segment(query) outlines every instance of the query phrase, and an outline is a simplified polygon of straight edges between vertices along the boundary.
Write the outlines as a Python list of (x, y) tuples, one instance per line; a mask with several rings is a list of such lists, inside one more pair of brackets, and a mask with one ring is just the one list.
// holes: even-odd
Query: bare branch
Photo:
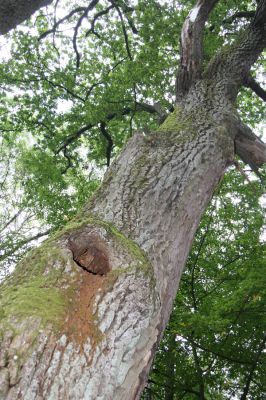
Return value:
[(248, 76), (248, 77), (245, 82), (244, 85), (249, 88), (257, 94), (260, 98), (266, 102), (266, 92), (252, 76)]
[(78, 13), (85, 12), (86, 8), (87, 7), (77, 7), (68, 14), (59, 20), (55, 22), (52, 28), (46, 31), (42, 34), (39, 36), (39, 40), (40, 40), (52, 33), (55, 33), (60, 24), (61, 24), (69, 19), (74, 15)]
[(78, 21), (74, 29), (73, 42), (73, 47), (76, 54), (76, 68), (78, 69), (80, 65), (80, 56), (77, 45), (77, 38), (79, 29), (82, 23), (84, 18), (86, 18), (89, 12), (90, 11), (96, 6), (99, 1), (100, 0), (92, 0), (88, 7), (87, 6), (85, 10), (83, 13), (78, 20)]
[(132, 61), (133, 59), (130, 48), (128, 35), (127, 32), (123, 17), (123, 15), (120, 9), (116, 3), (114, 1), (110, 0), (111, 2), (114, 6), (117, 11), (121, 22), (123, 34), (124, 34), (126, 48), (129, 59)]
[(100, 17), (109, 13), (109, 11), (115, 7), (116, 6), (112, 5), (106, 8), (106, 9), (99, 12), (94, 16), (92, 21), (91, 24), (91, 28), (86, 32), (85, 37), (90, 36), (88, 35), (92, 33), (94, 34), (98, 37), (100, 37), (98, 33), (96, 32), (95, 31), (95, 24), (96, 22)]
[(201, 75), (203, 51), (202, 46), (203, 29), (210, 13), (219, 0), (198, 0), (196, 4), (189, 14), (184, 23), (181, 34), (181, 55), (180, 66), (177, 74), (176, 83), (176, 87), (177, 101), (183, 97), (189, 89), (191, 85), (195, 80), (199, 79)]

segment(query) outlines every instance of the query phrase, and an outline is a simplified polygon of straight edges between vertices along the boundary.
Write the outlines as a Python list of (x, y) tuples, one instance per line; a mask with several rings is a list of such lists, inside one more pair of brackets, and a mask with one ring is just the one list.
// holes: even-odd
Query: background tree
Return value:
[[(83, 6), (79, 4), (57, 18), (58, 1), (52, 15), (40, 15), (31, 26), (31, 36), (15, 31), (11, 51), (12, 57), (1, 66), (3, 97), (8, 93), (14, 103), (13, 111), (8, 120), (14, 130), (14, 137), (21, 149), (21, 132), (33, 141), (33, 148), (23, 148), (17, 159), (16, 168), (21, 174), (27, 203), (46, 219), (53, 214), (52, 199), (69, 198), (63, 191), (70, 187), (79, 198), (77, 175), (86, 182), (86, 160), (96, 156), (97, 164), (101, 163), (104, 155), (108, 166), (113, 146), (117, 152), (135, 128), (155, 127), (154, 114), (163, 123), (155, 133), (134, 135), (108, 173), (101, 188), (72, 223), (37, 250), (29, 255), (2, 287), (2, 392), (5, 397), (86, 398), (138, 398), (144, 385), (156, 345), (168, 319), (178, 282), (198, 221), (225, 169), (234, 160), (234, 150), (256, 173), (265, 161), (265, 146), (240, 119), (235, 107), (237, 95), (243, 85), (252, 86), (262, 98), (264, 92), (248, 74), (265, 46), (265, 1), (259, 1), (257, 11), (244, 9), (245, 18), (251, 18), (251, 23), (235, 26), (236, 38), (226, 36), (224, 30), (216, 32), (218, 20), (236, 20), (234, 2), (217, 6), (207, 34), (204, 58), (202, 50), (202, 33), (210, 12), (218, 1), (199, 1), (186, 19), (182, 31), (180, 66), (174, 91), (173, 79), (176, 56), (175, 45), (189, 3), (166, 6), (153, 1), (129, 5), (123, 2), (105, 2), (93, 1)], [(176, 91), (177, 107), (166, 119), (167, 109), (172, 110)], [(63, 31), (74, 25), (71, 35)], [(65, 112), (59, 112), (63, 103)], [(152, 104), (151, 99), (161, 100)]]

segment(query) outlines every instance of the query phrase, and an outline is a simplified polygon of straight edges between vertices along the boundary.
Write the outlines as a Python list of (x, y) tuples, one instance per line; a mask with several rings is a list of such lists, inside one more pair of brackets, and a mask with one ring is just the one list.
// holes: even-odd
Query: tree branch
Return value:
[(262, 165), (266, 163), (266, 144), (264, 144), (258, 136), (256, 136), (248, 126), (242, 123), (237, 126), (238, 128), (237, 133), (235, 139), (235, 151), (238, 156), (242, 159), (244, 163), (248, 164), (255, 173), (259, 176), (258, 170)]
[(123, 34), (124, 36), (127, 53), (130, 60), (132, 61), (133, 59), (130, 48), (128, 35), (127, 32), (124, 21), (122, 12), (121, 11), (117, 4), (112, 0), (110, 0), (111, 2), (114, 6), (117, 11), (121, 22)]
[(96, 6), (99, 1), (100, 0), (92, 0), (91, 2), (80, 17), (79, 18), (77, 24), (75, 25), (73, 39), (73, 47), (76, 54), (76, 68), (78, 69), (80, 65), (80, 56), (77, 45), (77, 40), (78, 32), (84, 18), (86, 18), (89, 12), (90, 11)]
[(111, 156), (113, 147), (113, 141), (111, 136), (107, 130), (106, 128), (106, 124), (105, 122), (101, 122), (100, 125), (100, 130), (102, 134), (105, 138), (107, 140), (106, 155), (107, 162), (106, 163), (107, 167), (111, 166), (110, 165)]
[(249, 88), (255, 93), (264, 101), (266, 102), (266, 92), (252, 76), (248, 76), (245, 82), (244, 83), (245, 86)]
[(250, 70), (252, 66), (256, 61), (266, 45), (266, 0), (261, 0), (258, 4), (254, 19), (248, 27), (231, 46), (231, 49), (226, 48), (216, 55), (209, 65), (203, 76), (207, 79), (216, 79), (219, 83), (220, 87), (224, 87), (224, 93), (231, 101), (235, 101), (237, 95), (241, 86), (244, 85), (247, 79), (250, 74)]
[(201, 77), (202, 62), (203, 54), (202, 42), (203, 30), (209, 14), (219, 0), (198, 0), (186, 19), (183, 25), (181, 36), (181, 56), (180, 65), (176, 79), (176, 91), (177, 101), (179, 101), (188, 91), (193, 82)]
[(93, 124), (90, 124), (86, 125), (77, 131), (70, 135), (66, 137), (66, 138), (56, 152), (57, 155), (59, 152), (64, 150), (68, 145), (72, 143), (78, 139), (85, 133), (100, 123), (110, 121), (116, 117), (120, 115), (125, 116), (123, 115), (128, 115), (132, 112), (142, 112), (140, 111), (148, 112), (154, 114), (158, 113), (158, 111), (155, 106), (152, 106), (148, 104), (144, 103), (136, 103), (136, 106), (134, 110), (132, 107), (126, 107), (123, 109), (119, 111), (112, 113), (108, 114), (104, 119)]
[(1, 255), (0, 256), (0, 261), (1, 261), (15, 253), (15, 252), (23, 246), (27, 244), (44, 236), (46, 236), (50, 234), (51, 233), (51, 229), (49, 229), (45, 231), (37, 234), (29, 238), (22, 240), (19, 242), (11, 249), (5, 253)]
[(104, 15), (108, 14), (111, 9), (115, 7), (113, 4), (112, 5), (106, 8), (106, 9), (99, 12), (94, 16), (92, 21), (91, 24), (91, 28), (86, 32), (85, 37), (87, 37), (92, 33), (96, 35), (98, 37), (100, 37), (98, 33), (96, 32), (95, 31), (95, 24), (98, 19), (99, 18)]
[(240, 398), (240, 400), (246, 400), (248, 395), (250, 386), (253, 376), (258, 364), (260, 356), (265, 349), (266, 340), (266, 336), (265, 335), (260, 345), (257, 353), (254, 360), (248, 375), (247, 378), (246, 384), (244, 388), (243, 392)]
[(61, 24), (72, 17), (74, 15), (77, 13), (85, 12), (86, 8), (87, 7), (77, 7), (68, 14), (59, 20), (55, 22), (52, 28), (46, 31), (40, 35), (38, 40), (40, 40), (48, 36), (49, 34), (57, 32), (56, 31), (56, 30), (59, 26)]

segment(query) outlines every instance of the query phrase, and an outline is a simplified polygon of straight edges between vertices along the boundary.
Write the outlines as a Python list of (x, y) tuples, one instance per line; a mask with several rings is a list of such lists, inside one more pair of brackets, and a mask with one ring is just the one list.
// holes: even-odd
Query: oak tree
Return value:
[[(257, 1), (254, 10), (244, 10), (248, 22), (235, 29), (233, 38), (215, 34), (210, 38), (216, 42), (214, 48), (208, 45), (204, 54), (204, 28), (213, 9), (221, 16), (225, 11), (218, 0), (198, 0), (185, 19), (181, 32), (179, 66), (175, 81), (175, 106), (171, 106), (171, 97), (164, 98), (162, 86), (156, 89), (162, 104), (150, 104), (151, 71), (145, 65), (152, 66), (158, 85), (166, 79), (164, 68), (174, 57), (159, 57), (160, 34), (170, 45), (174, 41), (173, 32), (166, 29), (169, 22), (174, 23), (174, 7), (181, 17), (187, 7), (181, 2), (169, 8), (154, 1), (132, 4), (122, 1), (92, 1), (84, 5), (78, 4), (62, 17), (40, 15), (33, 26), (37, 32), (37, 37), (15, 33), (12, 59), (1, 66), (4, 86), (11, 87), (16, 83), (20, 89), (30, 87), (29, 91), (14, 93), (12, 101), (18, 101), (14, 116), (6, 116), (5, 124), (13, 126), (17, 119), (22, 130), (31, 127), (39, 134), (34, 150), (25, 151), (19, 167), (29, 170), (23, 181), (30, 201), (40, 200), (39, 191), (34, 192), (34, 187), (42, 188), (42, 199), (52, 186), (48, 184), (50, 175), (58, 182), (55, 192), (64, 190), (64, 176), (81, 157), (77, 151), (77, 143), (88, 134), (93, 143), (95, 131), (100, 132), (109, 167), (114, 142), (108, 129), (115, 130), (118, 121), (117, 147), (123, 143), (123, 121), (132, 128), (145, 127), (146, 113), (159, 116), (160, 126), (147, 134), (142, 131), (134, 133), (108, 170), (101, 186), (75, 218), (41, 246), (27, 255), (1, 287), (1, 394), (3, 398), (46, 399), (138, 399), (143, 390), (156, 348), (169, 317), (182, 271), (199, 221), (227, 167), (233, 164), (237, 155), (258, 174), (266, 159), (266, 146), (242, 120), (237, 110), (237, 96), (243, 86), (251, 88), (263, 99), (266, 94), (250, 74), (265, 46), (266, 0)], [(65, 100), (72, 99), (71, 113), (62, 116), (58, 111), (57, 93)], [(58, 56), (57, 38), (61, 35), (61, 49), (72, 43), (72, 57), (67, 51)], [(63, 23), (74, 24), (72, 35), (60, 34)], [(205, 38), (212, 32), (217, 28), (209, 25)], [(240, 15), (230, 14), (232, 20), (243, 17), (239, 8)], [(61, 168), (47, 169), (54, 161)], [(157, 18), (162, 25), (155, 29)], [(153, 19), (152, 30), (146, 32)], [(39, 179), (46, 174), (46, 181)], [(165, 45), (163, 51), (170, 52)]]

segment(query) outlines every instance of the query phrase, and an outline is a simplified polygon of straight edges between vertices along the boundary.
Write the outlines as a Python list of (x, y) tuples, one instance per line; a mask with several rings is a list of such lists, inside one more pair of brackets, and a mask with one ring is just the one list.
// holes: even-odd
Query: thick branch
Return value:
[(261, 0), (258, 4), (254, 19), (243, 34), (233, 43), (230, 50), (226, 49), (222, 50), (222, 52), (216, 55), (209, 65), (205, 73), (205, 78), (210, 79), (216, 79), (219, 86), (224, 88), (224, 93), (231, 101), (235, 101), (237, 95), (241, 86), (244, 85), (250, 74), (250, 70), (252, 66), (256, 61), (266, 45), (266, 0)]
[(259, 137), (255, 135), (249, 127), (241, 123), (238, 127), (238, 131), (235, 140), (235, 150), (237, 155), (247, 164), (249, 164), (253, 171), (257, 173), (259, 168), (266, 163), (266, 146)]
[(250, 76), (246, 79), (245, 86), (249, 88), (257, 94), (262, 100), (266, 101), (266, 92), (258, 83), (252, 76)]
[(180, 65), (176, 80), (176, 87), (177, 101), (180, 100), (189, 89), (192, 83), (201, 76), (202, 60), (203, 49), (202, 42), (203, 30), (209, 14), (219, 0), (198, 0), (196, 4), (189, 14), (184, 23), (181, 34), (181, 56)]
[(120, 9), (115, 2), (111, 0), (111, 2), (114, 6), (118, 13), (119, 17), (119, 18), (121, 22), (122, 29), (125, 41), (126, 48), (128, 56), (131, 61), (133, 60), (130, 48), (128, 35), (127, 32), (123, 17), (123, 15)]
[(111, 166), (110, 165), (111, 156), (113, 147), (113, 141), (111, 136), (107, 130), (106, 128), (106, 124), (105, 122), (101, 122), (100, 126), (100, 130), (102, 134), (105, 138), (107, 140), (106, 155), (107, 162), (106, 163), (107, 167)]

